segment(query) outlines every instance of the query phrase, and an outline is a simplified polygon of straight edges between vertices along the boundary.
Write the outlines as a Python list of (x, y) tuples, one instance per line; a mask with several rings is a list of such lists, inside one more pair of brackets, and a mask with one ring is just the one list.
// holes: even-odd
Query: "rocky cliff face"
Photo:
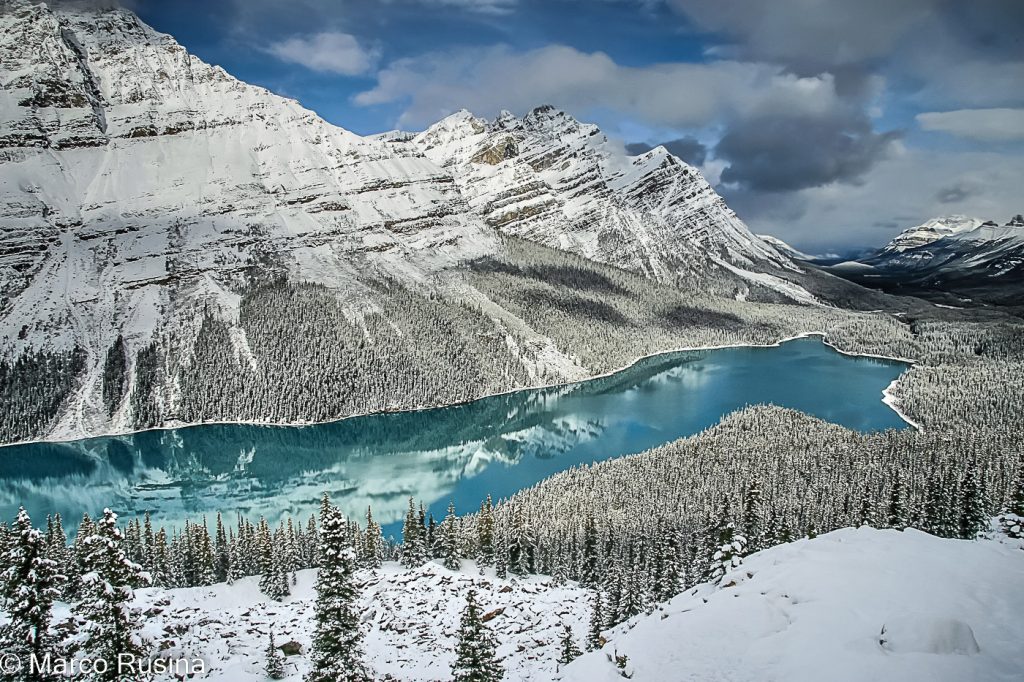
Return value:
[(604, 136), (596, 126), (579, 122), (565, 112), (544, 105), (519, 118), (505, 111), (491, 122), (461, 110), (419, 134), (405, 139), (390, 138), (390, 147), (416, 150), (451, 173), (473, 212), (498, 230), (664, 280), (698, 275), (724, 261), (741, 267), (762, 264), (788, 269), (790, 261), (750, 231), (697, 171), (659, 146), (639, 156), (630, 156)]
[[(18, 0), (5, 0), (0, 20), (0, 397), (40, 408), (30, 416), (12, 415), (0, 432), (75, 436), (165, 422), (186, 413), (196, 419), (233, 417), (231, 396), (258, 382), (300, 393), (344, 366), (354, 387), (370, 365), (353, 368), (367, 344), (376, 348), (375, 363), (404, 351), (431, 381), (408, 379), (414, 390), (395, 403), (384, 398), (388, 384), (341, 389), (325, 415), (401, 406), (412, 400), (453, 400), (538, 380), (579, 376), (585, 369), (544, 335), (491, 301), (466, 279), (464, 264), (502, 252), (501, 231), (670, 282), (701, 278), (727, 293), (774, 287), (804, 301), (800, 288), (758, 271), (794, 268), (790, 261), (752, 234), (697, 172), (659, 147), (636, 158), (622, 153), (595, 128), (545, 106), (521, 119), (505, 114), (490, 122), (459, 113), (420, 133), (363, 137), (327, 123), (297, 103), (236, 79), (199, 59), (125, 9), (89, 10)], [(298, 350), (279, 343), (273, 361), (253, 338), (281, 339), (270, 319), (291, 306), (304, 306), (293, 315), (310, 336), (297, 362), (312, 374), (291, 376), (287, 358)], [(295, 419), (294, 404), (323, 404), (319, 394), (307, 392), (284, 407), (263, 396), (246, 403), (250, 419)], [(281, 281), (316, 284), (317, 290), (276, 289), (252, 299), (246, 292)], [(327, 361), (320, 350), (333, 339), (345, 339), (350, 354)], [(444, 339), (446, 356), (421, 356), (430, 339)], [(468, 382), (457, 392), (433, 395), (431, 385)], [(437, 295), (470, 307), (455, 312), (431, 302)], [(210, 391), (222, 395), (223, 409), (207, 412)], [(365, 404), (354, 398), (368, 391), (381, 399)], [(417, 337), (415, 324), (430, 328)]]

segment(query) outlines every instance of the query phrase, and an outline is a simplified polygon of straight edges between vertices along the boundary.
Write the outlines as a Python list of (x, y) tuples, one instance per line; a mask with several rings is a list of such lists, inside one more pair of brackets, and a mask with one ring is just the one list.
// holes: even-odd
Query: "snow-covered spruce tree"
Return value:
[(259, 583), (260, 591), (269, 598), (275, 601), (280, 601), (289, 594), (286, 574), (284, 572), (281, 560), (281, 551), (277, 549), (267, 523), (265, 519), (261, 517), (257, 533), (257, 549), (261, 571), (261, 577)]
[(320, 533), (320, 566), (316, 583), (315, 628), (312, 644), (310, 669), (305, 678), (305, 682), (363, 682), (371, 679), (362, 662), (361, 635), (356, 604), (358, 589), (355, 583), (356, 557), (350, 545), (346, 520), (337, 507), (329, 505), (321, 510)]
[(285, 677), (284, 660), (282, 655), (276, 645), (272, 630), (269, 635), (269, 640), (265, 655), (265, 661), (264, 670), (268, 678), (275, 680), (279, 680)]
[(982, 483), (982, 479), (977, 470), (978, 464), (972, 461), (967, 463), (966, 469), (961, 487), (962, 496), (960, 505), (959, 528), (959, 537), (966, 539), (974, 539), (985, 527), (988, 519), (985, 509), (986, 503)]
[(85, 513), (78, 527), (69, 555), (73, 567), (68, 571), (69, 581), (65, 588), (65, 598), (69, 601), (77, 600), (81, 592), (81, 576), (86, 572), (86, 555), (85, 540), (95, 532), (96, 526), (87, 512)]
[(594, 650), (598, 649), (603, 645), (602, 636), (605, 620), (602, 595), (600, 591), (595, 589), (593, 593), (591, 604), (591, 614), (590, 618), (586, 645), (588, 650)]
[(513, 514), (508, 536), (508, 570), (516, 575), (525, 576), (534, 572), (535, 547), (531, 530), (525, 519), (521, 506), (516, 505), (513, 510)]
[(139, 565), (129, 560), (125, 553), (123, 536), (117, 525), (117, 514), (105, 508), (102, 518), (95, 523), (95, 532), (83, 541), (85, 571), (82, 578), (82, 599), (75, 607), (75, 614), (84, 620), (82, 650), (89, 658), (106, 660), (109, 664), (104, 671), (96, 671), (89, 679), (93, 682), (128, 682), (136, 678), (114, 664), (120, 655), (134, 656), (140, 660), (148, 647), (140, 634), (141, 623), (139, 617), (131, 608), (135, 588), (149, 584), (150, 578)]
[(374, 520), (371, 509), (368, 505), (366, 515), (366, 528), (361, 545), (359, 558), (361, 567), (373, 569), (381, 567), (384, 551), (384, 541), (380, 525)]
[(886, 512), (886, 526), (901, 530), (905, 528), (907, 524), (907, 511), (904, 499), (904, 493), (898, 469), (893, 474), (888, 506)]
[(1000, 524), (1004, 533), (1013, 538), (1024, 538), (1024, 453), (1022, 453), (1017, 464), (1017, 473), (1013, 483), (1007, 504), (1003, 512), (999, 517)]
[(45, 540), (41, 532), (32, 527), (30, 516), (22, 506), (10, 533), (9, 546), (3, 557), (4, 569), (0, 577), (0, 603), (9, 620), (0, 628), (0, 648), (8, 657), (15, 656), (20, 660), (20, 674), (11, 675), (7, 670), (0, 670), (0, 678), (28, 682), (40, 682), (49, 678), (45, 671), (33, 670), (31, 661), (43, 661), (48, 654), (55, 655), (58, 645), (49, 632), (53, 603), (59, 596), (63, 579), (56, 561), (49, 557)]
[(68, 546), (67, 537), (63, 528), (61, 515), (58, 513), (53, 516), (52, 524), (48, 521), (46, 541), (46, 556), (56, 563), (58, 573), (64, 576), (61, 586), (61, 594), (65, 597), (69, 595), (72, 589), (77, 590), (79, 579), (72, 549)]
[(743, 503), (742, 533), (748, 542), (748, 552), (756, 552), (764, 547), (764, 532), (762, 518), (762, 494), (760, 486), (757, 480), (753, 478), (746, 488)]
[(476, 590), (470, 590), (466, 595), (467, 603), (462, 613), (456, 648), (456, 657), (452, 666), (453, 682), (499, 682), (505, 673), (496, 656), (497, 644), (489, 629), (483, 621), (481, 612), (476, 600)]
[(417, 513), (414, 499), (410, 496), (408, 509), (404, 521), (402, 531), (402, 551), (401, 562), (404, 567), (411, 568), (423, 565), (427, 561), (426, 535), (423, 518)]
[(450, 570), (459, 570), (461, 566), (456, 533), (456, 523), (457, 517), (455, 511), (454, 502), (450, 501), (447, 511), (447, 515), (441, 525), (441, 556), (444, 566)]
[(582, 652), (577, 645), (570, 626), (564, 624), (562, 637), (560, 641), (560, 654), (556, 662), (562, 665), (566, 665), (576, 658), (580, 656)]
[(746, 544), (745, 537), (737, 533), (733, 523), (729, 522), (721, 530), (718, 537), (718, 547), (711, 559), (710, 576), (712, 580), (719, 581), (726, 573), (742, 564), (742, 558), (745, 554)]
[(481, 504), (477, 525), (477, 561), (481, 567), (494, 565), (495, 550), (494, 545), (494, 539), (495, 523), (492, 499), (489, 494), (485, 502)]
[(230, 573), (230, 556), (227, 533), (226, 533), (221, 513), (219, 511), (216, 517), (215, 540), (214, 548), (215, 558), (215, 578), (216, 582), (224, 582), (228, 580)]
[(596, 587), (598, 583), (599, 573), (598, 539), (596, 523), (593, 513), (588, 513), (584, 525), (582, 564), (580, 570), (580, 584), (586, 587)]

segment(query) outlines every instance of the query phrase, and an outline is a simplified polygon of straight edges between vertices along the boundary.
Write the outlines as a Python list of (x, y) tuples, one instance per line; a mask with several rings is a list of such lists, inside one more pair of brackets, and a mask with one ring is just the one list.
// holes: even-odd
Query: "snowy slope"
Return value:
[(502, 231), (665, 280), (701, 272), (721, 261), (745, 267), (757, 264), (793, 269), (791, 261), (751, 232), (696, 170), (660, 146), (637, 156), (629, 156), (593, 125), (579, 122), (565, 112), (542, 105), (521, 118), (504, 111), (491, 122), (464, 111), (456, 112), (416, 136), (386, 135), (391, 147), (416, 150), (452, 173), (471, 208), (489, 224)]
[[(849, 528), (765, 550), (750, 557), (718, 585), (702, 585), (604, 633), (607, 644), (558, 671), (559, 637), (568, 624), (582, 649), (590, 618), (590, 591), (543, 576), (499, 580), (467, 560), (459, 573), (433, 563), (409, 571), (393, 563), (358, 575), (366, 661), (377, 677), (413, 682), (449, 679), (459, 618), (468, 589), (475, 589), (488, 626), (496, 636), (507, 682), (554, 680), (580, 682), (623, 680), (609, 656), (626, 655), (626, 671), (636, 682), (878, 682), (1018, 681), (1024, 671), (1024, 552), (1019, 540), (943, 540), (920, 532)], [(286, 657), (286, 679), (299, 681), (307, 670), (313, 620), (315, 571), (300, 571), (291, 595), (278, 604), (260, 594), (257, 577), (202, 588), (137, 590), (135, 606), (146, 612), (144, 634), (166, 658), (203, 658), (207, 675), (195, 678), (227, 682), (262, 682), (265, 650), (271, 630), (279, 646), (297, 642), (302, 652)], [(67, 606), (57, 605), (57, 620), (67, 616)]]
[(781, 253), (795, 260), (813, 260), (817, 257), (807, 254), (793, 247), (783, 240), (771, 235), (763, 234), (759, 234), (758, 238), (769, 244)]
[(944, 540), (911, 529), (903, 532), (865, 528), (839, 530), (811, 540), (802, 540), (758, 553), (722, 580), (722, 587), (703, 585), (677, 597), (651, 614), (640, 616), (606, 633), (608, 645), (569, 664), (560, 680), (579, 682), (622, 680), (609, 655), (626, 655), (626, 671), (635, 682), (705, 682), (713, 679), (734, 682), (875, 682), (879, 680), (938, 682), (1021, 680), (1024, 673), (1024, 550), (992, 541)]
[[(390, 674), (394, 680), (413, 681), (449, 680), (460, 616), (468, 589), (475, 589), (485, 618), (499, 641), (498, 655), (503, 658), (506, 682), (552, 679), (563, 625), (569, 624), (582, 644), (588, 618), (588, 592), (572, 585), (556, 585), (551, 579), (539, 577), (505, 580), (480, 575), (472, 562), (464, 562), (463, 572), (452, 572), (435, 563), (407, 571), (394, 563), (377, 571), (360, 573), (363, 585), (360, 603), (367, 661), (379, 679)], [(269, 601), (259, 592), (258, 578), (244, 578), (235, 584), (163, 591), (152, 589), (138, 591), (139, 607), (151, 610), (144, 632), (168, 657), (200, 657), (207, 663), (207, 679), (226, 682), (265, 681), (263, 667), (269, 634), (272, 629), (278, 645), (297, 641), (304, 653), (286, 658), (287, 679), (300, 680), (307, 670), (313, 620), (315, 570), (299, 572), (291, 595), (281, 603)]]

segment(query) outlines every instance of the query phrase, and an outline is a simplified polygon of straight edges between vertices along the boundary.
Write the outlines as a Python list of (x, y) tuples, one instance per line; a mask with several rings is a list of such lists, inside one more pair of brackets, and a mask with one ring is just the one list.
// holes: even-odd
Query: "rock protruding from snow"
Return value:
[(879, 643), (882, 648), (893, 653), (919, 653), (943, 655), (953, 654), (970, 655), (979, 653), (980, 649), (970, 625), (955, 617), (920, 613), (901, 613), (887, 620), (880, 633)]

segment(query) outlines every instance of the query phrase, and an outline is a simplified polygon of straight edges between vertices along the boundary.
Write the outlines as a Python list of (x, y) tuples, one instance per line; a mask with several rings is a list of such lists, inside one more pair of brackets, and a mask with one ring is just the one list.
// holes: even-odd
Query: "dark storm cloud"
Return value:
[[(661, 143), (670, 153), (692, 165), (699, 166), (703, 164), (707, 156), (707, 147), (694, 137), (684, 137)], [(655, 146), (642, 142), (636, 143), (630, 143), (625, 146), (627, 152), (632, 155), (644, 154)]]
[(878, 133), (873, 130), (869, 120), (859, 112), (840, 111), (829, 117), (819, 115), (777, 113), (746, 118), (735, 122), (729, 127), (715, 148), (716, 157), (728, 163), (721, 177), (723, 182), (737, 184), (754, 191), (773, 192), (786, 192), (838, 182), (856, 182), (889, 152), (891, 145), (899, 134), (895, 132)]
[(995, 59), (1022, 58), (1024, 46), (1019, 37), (1024, 27), (1024, 3), (1019, 0), (870, 0), (715, 0), (668, 0), (669, 4), (698, 29), (722, 35), (727, 42), (719, 48), (720, 52), (747, 59), (764, 60), (787, 65), (799, 72), (815, 72), (860, 64), (868, 68), (882, 64), (896, 54), (926, 53), (932, 62), (941, 62), (944, 57), (960, 59), (970, 56)]
[(977, 194), (977, 189), (973, 187), (961, 184), (945, 187), (939, 189), (936, 194), (936, 200), (944, 204), (961, 202)]

